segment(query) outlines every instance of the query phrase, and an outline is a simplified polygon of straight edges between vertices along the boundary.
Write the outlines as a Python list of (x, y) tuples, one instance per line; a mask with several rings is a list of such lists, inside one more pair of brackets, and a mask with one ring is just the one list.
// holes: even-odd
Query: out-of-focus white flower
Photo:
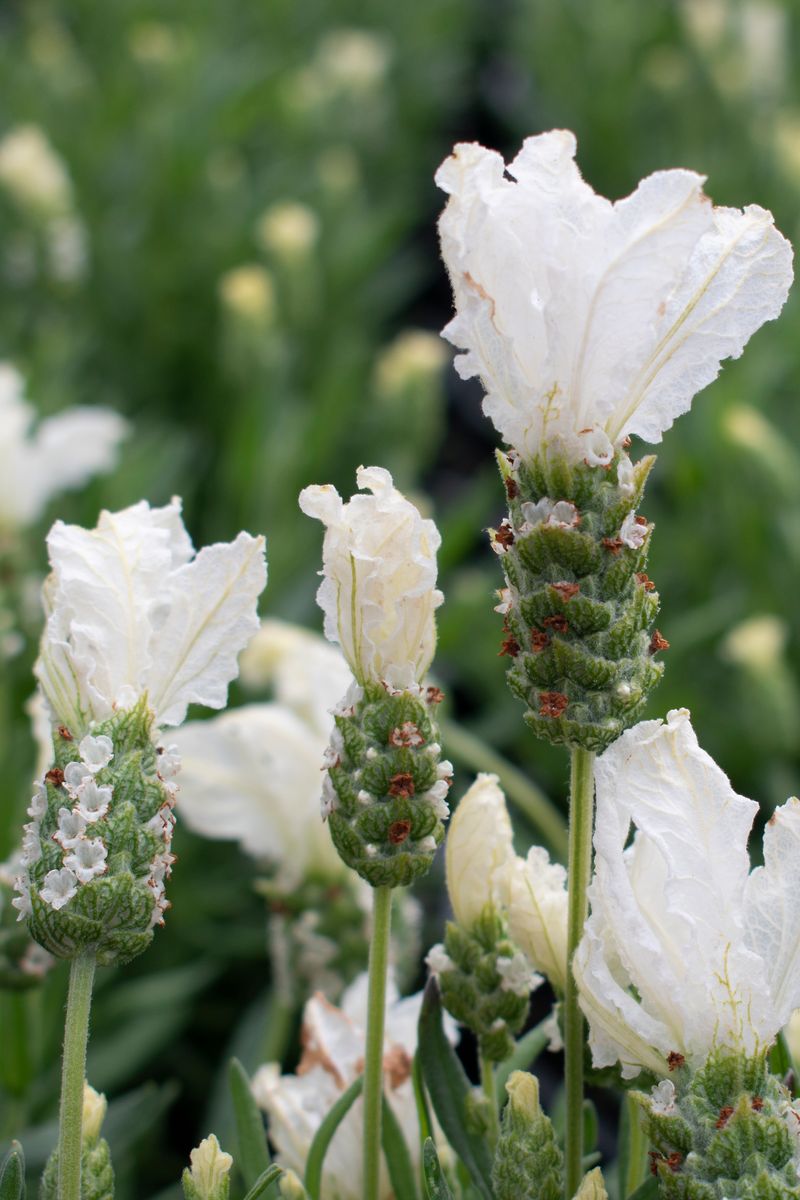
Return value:
[(391, 58), (391, 46), (384, 36), (369, 30), (344, 28), (330, 31), (320, 42), (315, 55), (314, 65), (331, 92), (338, 91), (357, 97), (368, 94), (384, 81)]
[(566, 983), (567, 957), (567, 915), (568, 897), (566, 885), (566, 870), (559, 864), (550, 862), (547, 851), (540, 847), (531, 847), (525, 859), (515, 856), (507, 865), (504, 884), (508, 898), (507, 917), (510, 937), (535, 967), (544, 974), (555, 988), (563, 993)]
[[(367, 977), (364, 973), (345, 992), (339, 1009), (332, 1005), (319, 993), (307, 1002), (304, 1011), (302, 1037), (303, 1053), (297, 1074), (280, 1076), (279, 1064), (267, 1064), (256, 1073), (252, 1085), (257, 1102), (268, 1113), (270, 1138), (276, 1145), (278, 1162), (302, 1175), (312, 1139), (333, 1104), (363, 1070), (367, 1005)], [(385, 1096), (399, 1123), (415, 1166), (420, 1166), (420, 1138), (411, 1074), (422, 993), (399, 1000), (392, 979), (388, 987), (383, 1067)], [(325, 1157), (320, 1200), (362, 1200), (363, 1100), (359, 1096), (336, 1131)], [(384, 1162), (381, 1164), (380, 1200), (389, 1200), (394, 1195)], [(455, 1025), (447, 1019), (448, 1036), (455, 1039)]]
[(22, 209), (30, 209), (42, 216), (52, 216), (69, 209), (72, 202), (72, 187), (66, 166), (53, 148), (44, 131), (39, 126), (28, 124), (11, 129), (0, 142), (0, 186), (4, 187)]
[(209, 721), (190, 722), (172, 734), (182, 759), (180, 816), (191, 828), (207, 837), (238, 841), (244, 852), (259, 860), (276, 864), (282, 884), (290, 888), (313, 871), (336, 879), (346, 870), (318, 813), (322, 784), (321, 763), (327, 740), (289, 709), (277, 703), (242, 706)]
[(218, 289), (221, 302), (230, 313), (242, 320), (262, 326), (270, 325), (274, 321), (276, 305), (274, 282), (270, 272), (259, 263), (246, 263), (229, 270), (220, 278)]
[[(675, 1052), (699, 1067), (714, 1049), (753, 1056), (766, 1050), (800, 1001), (800, 801), (792, 798), (772, 815), (764, 834), (764, 865), (749, 872), (747, 837), (759, 806), (735, 793), (725, 775), (699, 746), (685, 710), (671, 712), (666, 721), (645, 721), (624, 733), (597, 761), (596, 864), (590, 891), (591, 911), (574, 963), (596, 1066), (620, 1063), (624, 1077), (633, 1077), (643, 1067), (666, 1077), (668, 1056)], [(637, 832), (626, 850), (632, 823)]]
[(85, 275), (88, 257), (87, 232), (83, 222), (71, 213), (66, 215), (55, 217), (48, 222), (46, 232), (49, 264), (51, 276), (59, 282), (70, 283), (80, 279)]
[(352, 673), (340, 651), (318, 634), (291, 623), (275, 619), (264, 620), (240, 657), (240, 680), (246, 687), (257, 689), (271, 688), (276, 702), (290, 709), (301, 719), (316, 730), (326, 745), (333, 727), (331, 711), (346, 693), (352, 682)]
[(375, 363), (375, 378), (378, 389), (389, 396), (402, 395), (410, 388), (421, 382), (425, 383), (440, 376), (448, 354), (440, 338), (428, 331), (412, 329), (403, 332), (381, 352)]
[(24, 398), (24, 387), (21, 375), (7, 363), (0, 363), (0, 528), (16, 529), (29, 524), (39, 517), (51, 496), (82, 484), (93, 475), (110, 470), (116, 463), (119, 444), (127, 432), (127, 424), (118, 414), (103, 408), (77, 407), (41, 421), (34, 430), (35, 411)]
[(468, 929), (476, 923), (487, 904), (502, 904), (504, 869), (513, 857), (513, 833), (504, 795), (494, 774), (479, 774), (459, 803), (450, 822), (446, 844), (446, 876), (448, 893), (455, 917), (459, 924)]
[(327, 526), (323, 546), (323, 580), (316, 597), (325, 615), (325, 636), (339, 644), (358, 682), (384, 682), (393, 687), (406, 688), (422, 680), (432, 660), (436, 643), (435, 610), (444, 598), (435, 586), (437, 570), (436, 555), (441, 539), (434, 521), (422, 518), (415, 506), (394, 487), (390, 473), (381, 467), (360, 468), (357, 473), (358, 487), (370, 490), (371, 495), (355, 494), (346, 505), (332, 485), (306, 487), (300, 494), (300, 508), (308, 515), (319, 519)]
[(460, 144), (437, 172), (437, 183), (450, 197), (440, 221), (442, 250), (452, 281), (457, 315), (443, 334), (465, 353), (455, 361), (461, 377), (480, 376), (487, 393), (483, 407), (504, 440), (528, 460), (540, 454), (603, 463), (629, 433), (657, 443), (677, 416), (689, 409), (693, 396), (717, 376), (722, 359), (738, 356), (754, 331), (781, 311), (792, 277), (790, 244), (775, 230), (771, 214), (756, 205), (742, 210), (712, 207), (702, 191), (704, 178), (688, 170), (660, 171), (644, 179), (631, 196), (612, 204), (584, 183), (574, 161), (576, 139), (568, 131), (553, 131), (528, 139), (508, 168), (499, 154), (475, 144)]
[(319, 218), (311, 208), (298, 202), (286, 201), (271, 205), (259, 218), (256, 228), (256, 235), (259, 242), (267, 251), (290, 262), (294, 262), (310, 254), (317, 242), (320, 232)]
[(784, 620), (774, 614), (760, 614), (742, 621), (729, 631), (720, 648), (722, 656), (728, 661), (756, 672), (770, 672), (781, 663), (789, 636), (788, 625)]
[(167, 506), (153, 510), (145, 501), (117, 513), (103, 511), (93, 531), (56, 522), (47, 538), (52, 571), (43, 588), (47, 618), (36, 673), (53, 715), (78, 737), (119, 707), (127, 708), (145, 696), (160, 726), (182, 723), (189, 702), (220, 708), (225, 703), (228, 684), (237, 675), (237, 655), (257, 627), (256, 601), (266, 582), (263, 538), (241, 533), (232, 543), (219, 543), (195, 552), (181, 519), (180, 503), (176, 498)]

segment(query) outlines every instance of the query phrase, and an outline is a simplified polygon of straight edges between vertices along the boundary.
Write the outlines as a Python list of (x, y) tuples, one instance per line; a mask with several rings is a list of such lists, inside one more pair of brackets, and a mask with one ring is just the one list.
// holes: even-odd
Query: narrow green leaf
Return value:
[(549, 1041), (549, 1033), (545, 1030), (551, 1018), (547, 1018), (525, 1033), (518, 1041), (510, 1058), (496, 1067), (495, 1082), (498, 1105), (502, 1106), (506, 1101), (505, 1084), (514, 1070), (530, 1071)]
[(25, 1182), (25, 1162), (22, 1147), (18, 1141), (12, 1141), (10, 1148), (0, 1165), (0, 1200), (25, 1200), (26, 1189)]
[(262, 1173), (247, 1193), (244, 1200), (256, 1200), (266, 1192), (266, 1190), (284, 1174), (284, 1170), (276, 1164), (272, 1164)]
[(415, 1173), (403, 1131), (390, 1105), (384, 1095), (382, 1105), (382, 1146), (394, 1195), (397, 1200), (417, 1200), (417, 1190)]
[(434, 1143), (431, 1138), (427, 1138), (423, 1147), (423, 1169), (427, 1195), (428, 1200), (453, 1200), (453, 1195), (442, 1170)]
[(657, 1181), (654, 1177), (650, 1177), (631, 1195), (630, 1200), (657, 1200), (658, 1194), (658, 1185)]
[(441, 1004), (436, 980), (431, 976), (426, 987), (419, 1022), (418, 1046), (424, 1079), (435, 1113), (450, 1144), (468, 1171), (474, 1185), (484, 1200), (492, 1200), (491, 1175), (491, 1157), (487, 1145), (469, 1130), (466, 1117), (466, 1103), (472, 1087), (443, 1029)]
[(247, 1074), (237, 1058), (232, 1058), (229, 1065), (229, 1082), (235, 1118), (238, 1149), (236, 1160), (247, 1188), (253, 1187), (270, 1165), (270, 1160), (264, 1123), (252, 1092)]
[(585, 1097), (583, 1105), (583, 1144), (586, 1154), (594, 1151), (597, 1145), (599, 1130), (597, 1112), (594, 1103), (589, 1099)]
[(304, 1184), (311, 1200), (320, 1200), (320, 1192), (324, 1159), (329, 1145), (339, 1125), (362, 1090), (363, 1084), (363, 1076), (359, 1076), (339, 1098), (327, 1114), (319, 1127), (310, 1147), (306, 1163)]
[(414, 1054), (412, 1069), (412, 1077), (420, 1134), (420, 1144), (424, 1145), (425, 1140), (432, 1138), (432, 1123), (426, 1095), (419, 1053)]
[(619, 1200), (626, 1200), (647, 1180), (647, 1151), (648, 1143), (641, 1126), (641, 1112), (639, 1104), (627, 1093), (623, 1098), (619, 1128), (617, 1168)]

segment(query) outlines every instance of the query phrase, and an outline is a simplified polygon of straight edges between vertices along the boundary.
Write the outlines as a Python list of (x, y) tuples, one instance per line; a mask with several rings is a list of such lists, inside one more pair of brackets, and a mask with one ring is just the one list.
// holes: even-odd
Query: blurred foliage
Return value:
[[(181, 494), (197, 545), (248, 528), (269, 537), (270, 578), (264, 610), (320, 627), (313, 600), (320, 531), (298, 513), (295, 495), (306, 483), (330, 481), (349, 494), (360, 462), (388, 465), (401, 487), (430, 500), (443, 533), (439, 674), (454, 714), (563, 802), (567, 774), (562, 754), (532, 741), (505, 686), (492, 593), (501, 580), (482, 530), (498, 520), (503, 499), (492, 461), (493, 431), (480, 412), (480, 389), (459, 382), (431, 340), (408, 335), (417, 328), (435, 333), (449, 318), (449, 291), (436, 251), (434, 170), (456, 139), (480, 139), (512, 155), (522, 136), (559, 124), (577, 131), (581, 169), (599, 192), (623, 196), (648, 171), (680, 164), (706, 172), (715, 203), (766, 205), (789, 237), (796, 233), (800, 188), (800, 11), (777, 0), (559, 0), (409, 0), (402, 6), (383, 0), (72, 1), (11, 0), (0, 8), (1, 137), (20, 126), (39, 126), (67, 172), (55, 205), (24, 205), (0, 186), (0, 352), (27, 375), (30, 397), (46, 413), (80, 402), (111, 404), (134, 423), (118, 472), (56, 502), (23, 547), (26, 574), (44, 571), (43, 533), (55, 515), (93, 525), (98, 509)], [(669, 432), (650, 483), (645, 512), (657, 525), (650, 563), (664, 603), (659, 625), (673, 647), (649, 713), (690, 706), (701, 742), (766, 812), (798, 788), (800, 617), (794, 586), (800, 567), (800, 420), (796, 298)], [(232, 1040), (258, 1064), (268, 976), (263, 905), (251, 888), (255, 872), (230, 846), (210, 845), (181, 830), (168, 923), (144, 959), (99, 981), (89, 1070), (114, 1099), (109, 1116), (120, 1200), (169, 1188), (213, 1113), (225, 1111), (225, 1049)], [(7, 1079), (0, 1126), (3, 1138), (53, 1119), (64, 971), (59, 968), (39, 990), (3, 996), (3, 1024), (29, 1047)], [(7, 664), (0, 693), (0, 744), (4, 765), (0, 855), (11, 851), (35, 755), (21, 706), (31, 689), (31, 640)], [(50, 1126), (22, 1136), (31, 1171), (49, 1150)]]

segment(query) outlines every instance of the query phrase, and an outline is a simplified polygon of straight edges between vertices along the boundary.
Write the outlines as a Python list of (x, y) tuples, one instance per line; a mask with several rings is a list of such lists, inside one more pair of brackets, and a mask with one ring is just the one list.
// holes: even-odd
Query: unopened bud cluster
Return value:
[[(81, 1175), (81, 1200), (114, 1200), (114, 1174), (109, 1145), (105, 1139), (100, 1137), (101, 1128), (107, 1111), (107, 1102), (105, 1096), (95, 1091), (88, 1083), (84, 1082), (82, 1122)], [(58, 1154), (55, 1150), (48, 1161), (42, 1176), (39, 1200), (58, 1200)]]
[(660, 1196), (674, 1200), (794, 1200), (800, 1196), (797, 1165), (800, 1148), (800, 1113), (782, 1083), (769, 1072), (764, 1056), (751, 1060), (729, 1054), (712, 1056), (700, 1071), (691, 1075), (687, 1066), (676, 1065), (670, 1078), (656, 1085), (650, 1094), (633, 1093), (643, 1111), (643, 1126), (653, 1148), (650, 1154), (651, 1171), (658, 1179)]
[(500, 1137), (496, 1149), (492, 1173), (493, 1190), (497, 1200), (562, 1200), (562, 1154), (556, 1142), (552, 1124), (540, 1106), (538, 1080), (526, 1072), (514, 1071), (506, 1084), (509, 1100), (504, 1110)]
[(473, 1031), (478, 1039), (482, 1056), (493, 1062), (504, 1062), (514, 1050), (514, 1035), (520, 1031), (527, 1016), (531, 991), (542, 982), (541, 977), (531, 970), (529, 962), (508, 938), (504, 921), (492, 904), (487, 904), (479, 918), (469, 930), (454, 922), (447, 923), (444, 943), (433, 947), (427, 958), (428, 965), (438, 981), (443, 1005), (456, 1020)]
[(322, 814), (329, 822), (332, 838), (343, 861), (373, 886), (406, 886), (429, 869), (444, 834), (443, 821), (449, 813), (447, 798), (452, 775), (452, 764), (442, 760), (434, 711), (442, 696), (437, 688), (413, 686), (399, 691), (382, 684), (366, 683), (363, 688), (355, 684), (334, 714), (335, 726), (326, 756), (326, 772), (323, 788)]
[(27, 813), (31, 819), (25, 830), (21, 873), (16, 882), (18, 897), (13, 901), (21, 919), (27, 916), (32, 936), (53, 955), (70, 958), (83, 951), (93, 951), (101, 965), (128, 961), (149, 946), (154, 925), (162, 923), (167, 906), (163, 887), (174, 860), (170, 849), (174, 818), (172, 811), (177, 788), (172, 779), (180, 767), (176, 754), (154, 743), (153, 717), (144, 700), (131, 709), (118, 711), (78, 742), (63, 724), (53, 730), (55, 762), (38, 786)]
[(505, 634), (500, 653), (510, 658), (509, 688), (529, 706), (525, 718), (538, 736), (550, 741), (599, 751), (610, 745), (635, 718), (664, 668), (653, 656), (668, 645), (652, 625), (660, 602), (645, 570), (652, 526), (637, 511), (646, 479), (655, 459), (649, 456), (633, 466), (625, 452), (575, 466), (560, 461), (523, 463), (513, 451), (497, 455), (509, 503), (509, 516), (491, 533), (493, 550), (499, 555), (506, 580), (497, 610), (503, 614)]

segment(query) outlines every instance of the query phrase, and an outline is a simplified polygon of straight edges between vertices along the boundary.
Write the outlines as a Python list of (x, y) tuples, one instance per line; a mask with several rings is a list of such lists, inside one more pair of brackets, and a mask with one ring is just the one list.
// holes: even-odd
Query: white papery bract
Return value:
[[(764, 865), (749, 872), (748, 836), (758, 805), (736, 794), (722, 771), (699, 746), (686, 710), (670, 712), (666, 721), (645, 721), (624, 733), (597, 761), (596, 869), (590, 889), (591, 911), (574, 963), (596, 1066), (620, 1063), (624, 1077), (634, 1077), (642, 1067), (667, 1076), (669, 1054), (681, 1054), (697, 1069), (714, 1050), (753, 1057), (765, 1051), (800, 1001), (800, 801), (792, 799), (774, 813), (764, 834)], [(631, 824), (636, 831), (626, 850)]]
[(240, 657), (240, 682), (252, 690), (269, 688), (278, 703), (290, 709), (327, 743), (333, 727), (331, 711), (352, 685), (352, 673), (338, 648), (330, 644), (320, 635), (298, 625), (273, 618), (262, 621), (259, 629)]
[(453, 284), (456, 315), (443, 334), (465, 353), (455, 361), (461, 377), (480, 376), (486, 391), (484, 409), (505, 441), (528, 460), (542, 454), (597, 465), (609, 464), (616, 446), (630, 433), (653, 443), (691, 403), (693, 396), (717, 376), (722, 359), (738, 356), (752, 333), (781, 311), (792, 277), (790, 244), (774, 229), (772, 214), (753, 204), (744, 210), (714, 208), (702, 192), (703, 177), (686, 170), (659, 171), (643, 180), (633, 194), (614, 203), (596, 194), (583, 180), (574, 161), (576, 142), (572, 133), (556, 130), (526, 139), (517, 157), (506, 167), (501, 156), (476, 144), (460, 144), (438, 170), (436, 182), (450, 196), (439, 225), (443, 256)]
[(56, 522), (47, 538), (52, 571), (43, 588), (47, 618), (36, 673), (53, 715), (77, 736), (119, 708), (128, 708), (145, 696), (159, 726), (180, 724), (190, 702), (219, 708), (225, 703), (228, 684), (237, 674), (237, 655), (258, 627), (256, 601), (266, 582), (264, 539), (241, 532), (233, 542), (214, 544), (196, 554), (181, 519), (180, 502), (175, 498), (167, 507), (152, 509), (145, 501), (117, 513), (103, 511), (94, 531)]
[(433, 659), (436, 637), (434, 611), (444, 598), (435, 586), (437, 570), (436, 555), (441, 539), (433, 520), (422, 518), (415, 506), (394, 487), (390, 473), (380, 467), (358, 468), (357, 486), (370, 491), (370, 495), (356, 494), (346, 505), (332, 485), (306, 487), (300, 494), (300, 508), (308, 515), (319, 519), (327, 526), (323, 546), (323, 580), (316, 598), (325, 615), (325, 636), (339, 644), (358, 682), (381, 682), (400, 689), (420, 682)]
[[(332, 1105), (363, 1071), (367, 1009), (367, 977), (364, 973), (345, 991), (340, 1009), (331, 1005), (320, 992), (304, 1008), (302, 1036), (303, 1055), (296, 1075), (281, 1075), (279, 1064), (267, 1064), (256, 1073), (252, 1086), (257, 1103), (268, 1113), (270, 1140), (275, 1144), (279, 1163), (302, 1176), (312, 1140)], [(415, 1166), (420, 1167), (419, 1129), (411, 1073), (422, 993), (400, 1000), (391, 977), (388, 985), (383, 1064), (385, 1094), (402, 1131)], [(335, 1132), (325, 1157), (320, 1200), (362, 1200), (363, 1099), (359, 1096)], [(394, 1193), (383, 1160), (379, 1194), (382, 1200), (390, 1200)], [(454, 1040), (454, 1026), (447, 1018), (446, 1031)]]
[(554, 987), (563, 993), (566, 985), (567, 955), (567, 920), (568, 898), (565, 869), (561, 864), (551, 863), (547, 851), (543, 847), (534, 846), (529, 850), (526, 858), (515, 856), (507, 866), (503, 885), (507, 898), (507, 915), (509, 934), (535, 968), (543, 973)]
[(34, 427), (35, 411), (24, 397), (24, 384), (21, 375), (9, 364), (0, 362), (0, 531), (20, 529), (30, 524), (41, 515), (48, 500), (59, 492), (77, 487), (96, 474), (110, 470), (116, 463), (119, 445), (127, 432), (127, 424), (117, 413), (100, 407), (77, 407), (43, 420)]
[(312, 872), (331, 879), (340, 878), (346, 870), (319, 816), (321, 777), (320, 768), (327, 740), (287, 707), (276, 703), (246, 705), (208, 721), (189, 722), (171, 735), (182, 758), (180, 816), (193, 830), (207, 837), (238, 841), (243, 851), (255, 859), (276, 865), (280, 885), (290, 889)]
[(480, 774), (460, 801), (450, 822), (446, 843), (446, 876), (448, 893), (456, 920), (468, 930), (478, 921), (486, 905), (502, 903), (500, 883), (504, 868), (513, 858), (513, 832), (504, 797), (496, 775)]

